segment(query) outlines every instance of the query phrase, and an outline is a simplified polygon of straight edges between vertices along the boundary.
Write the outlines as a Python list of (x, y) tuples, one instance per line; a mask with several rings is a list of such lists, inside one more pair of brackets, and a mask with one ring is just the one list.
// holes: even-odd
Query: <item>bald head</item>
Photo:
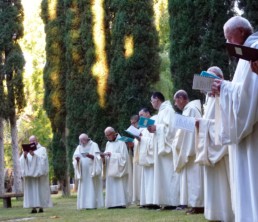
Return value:
[(107, 127), (104, 131), (105, 135), (107, 133), (115, 132), (114, 128), (109, 126), (110, 127)]
[(224, 79), (224, 76), (222, 71), (219, 67), (215, 66), (210, 67), (207, 71), (207, 72), (215, 75), (222, 79)]
[(174, 103), (177, 108), (181, 110), (183, 110), (186, 105), (189, 101), (188, 95), (186, 91), (184, 90), (178, 90), (174, 95)]
[(178, 98), (181, 97), (185, 99), (186, 100), (188, 100), (188, 95), (186, 91), (184, 90), (179, 90), (175, 93), (174, 98)]
[(90, 139), (87, 134), (84, 133), (80, 135), (79, 138), (80, 144), (86, 146), (84, 145), (88, 145), (87, 144)]
[(248, 20), (240, 16), (235, 16), (231, 18), (225, 23), (223, 28), (225, 37), (229, 43), (237, 44), (241, 45), (244, 44), (245, 40), (253, 33), (253, 28)]
[(35, 143), (37, 145), (38, 144), (37, 137), (33, 135), (29, 137), (29, 143)]
[(251, 31), (249, 32), (253, 32), (253, 28), (249, 21), (246, 19), (240, 16), (235, 16), (231, 18), (224, 24), (223, 28), (224, 30), (231, 29), (236, 29), (241, 28)]
[(105, 137), (110, 141), (114, 141), (116, 138), (117, 134), (114, 128), (109, 126), (110, 127), (107, 127), (104, 131)]

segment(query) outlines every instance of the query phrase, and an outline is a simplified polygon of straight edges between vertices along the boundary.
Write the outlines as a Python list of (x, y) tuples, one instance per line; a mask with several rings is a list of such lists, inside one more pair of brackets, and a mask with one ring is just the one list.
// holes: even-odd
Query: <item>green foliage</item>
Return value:
[[(141, 107), (149, 105), (149, 101), (152, 89), (150, 86), (159, 80), (159, 71), (160, 63), (158, 43), (158, 36), (153, 23), (153, 10), (151, 2), (146, 0), (140, 1), (129, 1), (121, 0), (119, 1), (112, 1), (111, 5), (114, 7), (114, 20), (112, 28), (112, 46), (111, 50), (113, 52), (110, 69), (108, 98), (109, 114), (112, 118), (111, 122), (114, 127), (120, 131), (124, 129), (130, 124), (129, 120), (130, 116), (138, 112)], [(133, 55), (126, 57), (125, 41), (126, 37), (132, 37), (133, 41)]]
[[(16, 107), (18, 113), (23, 109), (25, 105), (25, 101), (23, 88), (24, 88), (22, 75), (23, 69), (25, 63), (22, 52), (18, 43), (17, 44), (17, 40), (23, 36), (23, 9), (20, 1), (13, 1), (15, 2), (0, 0), (0, 54), (1, 58), (0, 87), (1, 94), (0, 99), (0, 103), (3, 104), (3, 109), (1, 109), (0, 113), (4, 118), (8, 118), (13, 119), (16, 114)], [(4, 89), (4, 80), (6, 82), (7, 90)]]
[(169, 56), (168, 52), (164, 51), (163, 53), (160, 53), (161, 62), (160, 73), (160, 80), (155, 84), (154, 85), (155, 91), (160, 91), (164, 95), (166, 99), (171, 99), (173, 90), (173, 84), (171, 79), (170, 68), (170, 63)]
[(249, 0), (237, 0), (238, 5), (240, 9), (244, 12), (242, 16), (248, 19), (256, 31), (258, 30), (258, 19), (257, 15), (258, 11), (258, 3), (257, 1)]
[(159, 24), (160, 24), (159, 39), (160, 48), (162, 52), (168, 52), (169, 50), (170, 44), (170, 40), (169, 35), (170, 37), (169, 17), (169, 13), (167, 7), (166, 8), (163, 4), (161, 8), (160, 7), (160, 12), (161, 16)]
[(64, 22), (64, 1), (57, 1), (57, 6), (55, 10), (55, 17), (48, 11), (49, 7), (48, 8), (49, 1), (43, 0), (41, 5), (42, 9), (41, 16), (45, 24), (46, 40), (46, 64), (44, 68), (44, 86), (45, 90), (44, 103), (44, 107), (50, 120), (53, 134), (53, 140), (50, 149), (52, 152), (52, 162), (55, 176), (59, 180), (65, 180), (68, 165), (66, 157), (65, 132), (66, 106), (65, 108), (66, 93), (65, 89), (66, 85), (66, 69), (65, 56), (64, 35), (65, 31)]
[(223, 71), (226, 78), (229, 78), (228, 63), (228, 59), (224, 47), (225, 40), (223, 34), (223, 25), (233, 14), (233, 9), (234, 1), (222, 0), (215, 1), (211, 0), (207, 1), (202, 0), (188, 1), (170, 0), (169, 3), (170, 20), (171, 40), (170, 56), (171, 64), (171, 71), (174, 87), (174, 93), (179, 89), (183, 89), (187, 91), (191, 99), (202, 98), (199, 92), (192, 90), (192, 83), (193, 75), (207, 69), (211, 66), (219, 66)]
[(65, 40), (66, 50), (67, 75), (66, 78), (66, 112), (67, 110), (66, 126), (68, 133), (66, 140), (69, 152), (68, 155), (71, 173), (73, 173), (72, 160), (72, 156), (76, 147), (79, 143), (78, 138), (81, 133), (87, 133), (92, 139), (101, 144), (103, 135), (103, 120), (104, 114), (98, 102), (97, 87), (97, 83), (92, 73), (92, 67), (95, 62), (95, 50), (92, 33), (92, 20), (91, 1), (84, 0), (82, 5), (82, 1), (67, 1), (66, 8), (66, 19), (65, 21), (67, 32)]

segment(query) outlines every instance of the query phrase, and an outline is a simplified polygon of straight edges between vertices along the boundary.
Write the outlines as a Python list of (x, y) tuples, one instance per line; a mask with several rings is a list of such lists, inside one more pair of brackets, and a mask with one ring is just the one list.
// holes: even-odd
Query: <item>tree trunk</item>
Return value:
[(67, 174), (66, 178), (61, 181), (60, 180), (62, 192), (62, 196), (70, 196), (70, 182), (69, 177)]
[(4, 185), (5, 180), (4, 173), (4, 142), (3, 138), (4, 134), (3, 132), (4, 130), (3, 120), (0, 116), (0, 194), (3, 194), (5, 192)]
[(70, 196), (70, 178), (69, 171), (70, 173), (69, 166), (69, 154), (68, 147), (66, 141), (66, 134), (65, 131), (62, 135), (62, 138), (64, 142), (66, 151), (66, 157), (67, 161), (65, 162), (67, 162), (66, 171), (66, 175), (63, 181), (62, 182), (62, 196)]
[(19, 154), (18, 139), (18, 134), (17, 127), (16, 118), (15, 116), (10, 119), (11, 130), (12, 148), (13, 167), (14, 177), (14, 192), (17, 193), (21, 193), (22, 191), (22, 185), (21, 174), (21, 170), (19, 158)]

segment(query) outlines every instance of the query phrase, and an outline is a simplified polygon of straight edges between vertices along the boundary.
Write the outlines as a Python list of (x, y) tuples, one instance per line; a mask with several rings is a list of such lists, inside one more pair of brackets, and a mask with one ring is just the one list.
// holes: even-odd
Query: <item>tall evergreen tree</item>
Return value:
[(14, 175), (14, 192), (22, 192), (21, 173), (20, 169), (19, 156), (18, 140), (17, 129), (17, 116), (24, 107), (25, 103), (23, 79), (22, 73), (25, 62), (23, 56), (23, 54), (17, 40), (23, 36), (23, 9), (20, 0), (11, 1), (7, 1), (1, 0), (0, 2), (1, 14), (0, 12), (1, 28), (1, 36), (2, 40), (0, 46), (2, 65), (1, 72), (1, 86), (5, 80), (6, 86), (6, 93), (2, 94), (6, 96), (6, 106), (4, 106), (5, 110), (6, 119), (8, 119), (11, 127), (12, 150), (12, 154)]
[[(4, 55), (4, 51), (3, 45), (0, 44), (1, 48), (0, 53), (0, 105), (1, 103), (0, 110), (0, 194), (3, 194), (4, 192), (4, 179), (5, 181), (4, 174), (4, 167), (5, 169), (4, 160), (4, 123), (3, 125), (5, 115), (6, 105), (5, 92), (4, 87), (5, 75), (3, 67)], [(0, 22), (0, 33), (2, 29), (3, 31), (4, 25), (4, 24), (1, 19)], [(4, 36), (1, 32), (1, 42), (3, 42), (2, 37)], [(2, 13), (0, 13), (0, 20), (2, 17)]]
[(65, 12), (64, 1), (60, 0), (54, 1), (42, 0), (42, 12), (41, 16), (45, 24), (46, 42), (46, 64), (44, 70), (44, 83), (45, 89), (44, 106), (51, 123), (53, 133), (53, 137), (51, 149), (52, 153), (52, 162), (55, 176), (62, 186), (63, 195), (70, 195), (69, 175), (67, 154), (65, 138), (66, 120), (66, 108), (65, 104), (66, 98), (66, 71), (67, 67), (65, 61), (65, 55), (66, 51), (64, 42), (65, 32)]
[(257, 1), (249, 0), (237, 0), (238, 5), (239, 9), (243, 10), (243, 14), (242, 16), (248, 19), (254, 28), (255, 32), (256, 31), (258, 30), (258, 15), (257, 17), (258, 11), (258, 3)]
[(148, 105), (152, 89), (150, 84), (154, 84), (159, 78), (159, 71), (160, 63), (158, 43), (158, 35), (156, 31), (153, 18), (154, 14), (152, 5), (153, 1), (149, 0), (136, 1), (132, 0), (113, 0), (111, 5), (114, 10), (114, 21), (112, 27), (112, 46), (111, 50), (113, 53), (111, 63), (109, 81), (108, 101), (109, 109), (109, 115), (113, 117), (112, 122), (113, 126), (119, 130), (123, 129), (129, 125), (129, 120), (131, 115), (137, 113), (140, 107)]
[(4, 139), (3, 141), (4, 133), (3, 135), (4, 127), (3, 122), (4, 120), (1, 116), (0, 119), (0, 195), (4, 193), (5, 192), (4, 185), (5, 181), (4, 172), (5, 167), (4, 162)]
[[(78, 143), (78, 138), (81, 133), (86, 133), (94, 140), (101, 145), (103, 141), (103, 132), (105, 125), (105, 104), (101, 105), (100, 96), (98, 93), (99, 79), (102, 74), (107, 75), (108, 73), (103, 73), (107, 68), (107, 60), (101, 58), (107, 58), (105, 44), (106, 36), (99, 29), (106, 30), (107, 26), (105, 23), (105, 8), (104, 1), (100, 1), (82, 0), (84, 1), (74, 0), (72, 1), (66, 1), (66, 27), (67, 31), (66, 38), (66, 47), (67, 51), (66, 56), (67, 69), (66, 92), (67, 127), (68, 130), (67, 141), (69, 152), (70, 165), (72, 162), (72, 155)], [(95, 42), (93, 37), (102, 37), (103, 42)], [(102, 46), (102, 51), (96, 52), (98, 47)], [(93, 70), (96, 63), (99, 67), (99, 69)], [(105, 93), (105, 87), (102, 88), (102, 93)], [(71, 174), (73, 171), (73, 167), (71, 166)], [(95, 11), (96, 7), (100, 10)], [(99, 25), (99, 27), (94, 26)]]
[(169, 0), (169, 4), (171, 40), (170, 56), (171, 66), (171, 70), (174, 86), (174, 92), (179, 89), (183, 89), (187, 91), (191, 99), (202, 98), (201, 94), (197, 91), (192, 90), (192, 83), (193, 75), (207, 69), (210, 66), (215, 65), (221, 67), (224, 72), (225, 77), (229, 79), (228, 59), (224, 47), (225, 40), (223, 34), (223, 25), (227, 20), (227, 19), (233, 15), (233, 8), (234, 2), (229, 0), (221, 0), (215, 1), (211, 0), (207, 1), (201, 0), (191, 1)]

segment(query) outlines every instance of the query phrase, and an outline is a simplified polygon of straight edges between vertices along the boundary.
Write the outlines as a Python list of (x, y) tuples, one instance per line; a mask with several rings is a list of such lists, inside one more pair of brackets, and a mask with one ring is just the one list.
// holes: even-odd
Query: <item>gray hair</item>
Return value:
[(224, 24), (223, 28), (224, 32), (227, 30), (232, 30), (241, 28), (251, 33), (253, 33), (253, 28), (249, 21), (246, 19), (240, 16), (235, 16), (231, 18)]
[(185, 100), (189, 100), (188, 95), (186, 91), (181, 89), (182, 90), (178, 90), (174, 95), (174, 98), (178, 98), (181, 97)]
[(209, 72), (213, 73), (217, 76), (223, 78), (224, 76), (222, 70), (217, 66), (213, 66), (211, 67), (206, 71)]

